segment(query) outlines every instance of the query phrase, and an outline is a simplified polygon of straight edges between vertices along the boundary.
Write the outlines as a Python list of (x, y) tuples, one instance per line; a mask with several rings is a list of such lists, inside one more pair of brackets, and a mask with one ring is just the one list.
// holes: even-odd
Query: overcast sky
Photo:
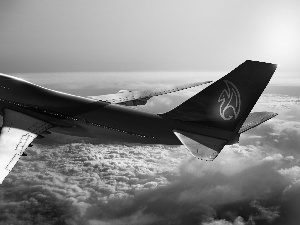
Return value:
[(49, 72), (126, 71), (221, 71), (230, 70), (247, 59), (279, 63), (281, 71), (289, 71), (296, 72), (300, 70), (299, 60), (300, 56), (300, 2), (296, 0), (275, 0), (269, 1), (255, 0), (251, 1), (229, 0), (207, 0), (203, 1), (193, 0), (186, 1), (172, 0), (153, 0), (149, 1), (137, 0), (116, 0), (112, 1), (94, 0), (83, 1), (79, 0), (29, 0), (25, 1), (7, 0), (0, 0), (0, 72), (5, 73)]

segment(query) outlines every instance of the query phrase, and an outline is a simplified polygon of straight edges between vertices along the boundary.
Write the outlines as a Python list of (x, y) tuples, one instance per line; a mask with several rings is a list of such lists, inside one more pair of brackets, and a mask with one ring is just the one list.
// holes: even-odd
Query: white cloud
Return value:
[[(250, 225), (250, 223), (246, 223), (242, 217), (238, 216), (233, 222), (230, 222), (223, 219), (221, 220), (213, 220), (212, 218), (210, 222), (205, 222), (201, 225), (244, 225), (248, 224)], [(255, 224), (254, 222), (253, 224)]]
[(300, 105), (300, 103), (299, 98), (292, 96), (280, 94), (262, 94), (262, 95), (259, 99), (255, 107), (256, 109), (267, 110), (271, 110), (276, 111), (281, 110), (279, 111), (286, 110), (290, 110), (290, 109)]
[[(203, 162), (191, 157), (184, 147), (173, 147), (158, 145), (147, 146), (131, 145), (117, 145), (74, 143), (49, 146), (45, 145), (36, 145), (27, 151), (28, 155), (19, 162), (0, 188), (0, 221), (15, 223), (22, 221), (29, 224), (32, 217), (28, 216), (39, 212), (41, 216), (36, 223), (48, 220), (50, 224), (60, 223), (89, 224), (171, 224), (222, 224), (226, 225), (253, 224), (257, 221), (270, 222), (275, 222), (279, 219), (288, 221), (287, 217), (281, 213), (284, 209), (291, 213), (293, 218), (297, 218), (297, 214), (290, 211), (289, 201), (296, 205), (300, 203), (297, 198), (300, 192), (299, 171), (298, 163), (300, 159), (298, 150), (300, 137), (299, 122), (293, 120), (289, 116), (289, 120), (283, 119), (274, 119), (242, 135), (239, 145), (226, 146), (216, 159), (212, 162)], [(52, 221), (54, 217), (58, 219)]]
[(278, 170), (278, 173), (285, 177), (285, 178), (289, 179), (293, 181), (300, 181), (300, 167), (296, 166), (294, 166), (290, 168), (282, 168)]

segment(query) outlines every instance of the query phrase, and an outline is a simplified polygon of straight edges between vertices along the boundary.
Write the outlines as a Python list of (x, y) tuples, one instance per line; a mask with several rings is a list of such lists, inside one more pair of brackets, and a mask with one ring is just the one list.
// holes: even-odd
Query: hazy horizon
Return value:
[(0, 72), (5, 73), (45, 72), (120, 71), (209, 71), (228, 70), (248, 59), (279, 64), (282, 71), (300, 71), (298, 60), (300, 56), (300, 17), (299, 13), (300, 3), (296, 0), (281, 1), (277, 0), (271, 1), (207, 0), (201, 1), (193, 0), (188, 2), (177, 0), (162, 0), (146, 1), (130, 0), (124, 1), (118, 0), (114, 1), (96, 0), (83, 1), (77, 0), (51, 0), (41, 1), (37, 0), (19, 1), (1, 1), (0, 6)]

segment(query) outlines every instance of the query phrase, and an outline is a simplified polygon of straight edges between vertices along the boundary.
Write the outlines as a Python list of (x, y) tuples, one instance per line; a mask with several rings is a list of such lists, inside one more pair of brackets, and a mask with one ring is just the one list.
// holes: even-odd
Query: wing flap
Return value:
[(4, 109), (4, 118), (3, 125), (0, 136), (0, 185), (5, 178), (13, 168), (19, 159), (22, 154), (25, 150), (36, 137), (43, 132), (52, 127), (53, 126), (45, 122), (21, 113), (8, 109)]

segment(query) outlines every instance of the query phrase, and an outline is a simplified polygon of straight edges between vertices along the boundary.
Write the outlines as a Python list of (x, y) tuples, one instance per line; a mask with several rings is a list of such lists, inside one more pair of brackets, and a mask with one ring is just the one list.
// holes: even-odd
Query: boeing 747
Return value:
[(204, 160), (213, 160), (220, 153), (224, 146), (238, 143), (240, 134), (252, 128), (277, 115), (271, 112), (254, 112), (250, 113), (275, 71), (277, 66), (273, 64), (247, 60), (232, 71), (200, 92), (170, 111), (162, 114), (153, 114), (118, 105), (119, 104), (127, 106), (144, 104), (153, 96), (167, 93), (198, 85), (203, 83), (196, 83), (191, 85), (175, 87), (168, 90), (142, 91), (122, 91), (117, 94), (105, 96), (81, 97), (68, 94), (48, 89), (9, 75), (0, 74), (0, 113), (3, 117), (3, 124), (0, 136), (0, 184), (13, 168), (25, 150), (35, 138), (41, 137), (50, 131), (77, 136), (97, 137), (110, 136), (122, 141), (149, 144), (184, 145), (194, 157)]

